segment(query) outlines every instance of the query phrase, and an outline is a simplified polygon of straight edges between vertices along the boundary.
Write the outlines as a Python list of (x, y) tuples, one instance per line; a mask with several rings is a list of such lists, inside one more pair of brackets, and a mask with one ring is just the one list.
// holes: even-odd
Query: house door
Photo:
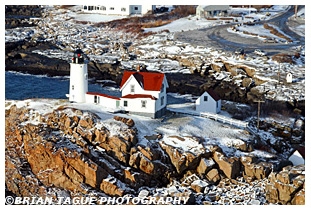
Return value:
[(120, 104), (120, 101), (117, 100), (116, 103), (116, 108), (118, 108)]

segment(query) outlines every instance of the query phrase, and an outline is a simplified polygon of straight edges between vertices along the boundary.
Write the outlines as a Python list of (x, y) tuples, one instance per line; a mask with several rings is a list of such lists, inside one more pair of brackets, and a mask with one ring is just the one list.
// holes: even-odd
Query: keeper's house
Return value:
[(153, 118), (158, 118), (164, 115), (166, 110), (167, 100), (167, 95), (166, 90), (168, 87), (168, 83), (166, 79), (165, 74), (156, 72), (152, 72), (130, 71), (125, 71), (121, 82), (120, 89), (122, 95), (120, 99), (120, 106), (126, 111), (130, 113), (146, 116)]

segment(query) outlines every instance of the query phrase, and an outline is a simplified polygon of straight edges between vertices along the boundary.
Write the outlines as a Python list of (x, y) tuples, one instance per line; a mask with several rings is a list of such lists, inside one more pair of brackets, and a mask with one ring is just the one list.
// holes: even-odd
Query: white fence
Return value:
[(220, 121), (224, 123), (227, 123), (231, 125), (234, 125), (238, 127), (243, 127), (243, 128), (247, 127), (248, 123), (243, 121), (227, 117), (226, 117), (222, 115), (210, 113), (205, 112), (201, 112), (200, 115), (202, 117), (204, 117), (216, 120), (216, 121)]
[(222, 115), (206, 112), (198, 112), (187, 110), (180, 109), (174, 108), (168, 108), (166, 109), (172, 112), (184, 114), (190, 115), (203, 117), (215, 120), (220, 122), (225, 123), (239, 127), (245, 128), (248, 126), (248, 122), (246, 122), (239, 120), (227, 117)]

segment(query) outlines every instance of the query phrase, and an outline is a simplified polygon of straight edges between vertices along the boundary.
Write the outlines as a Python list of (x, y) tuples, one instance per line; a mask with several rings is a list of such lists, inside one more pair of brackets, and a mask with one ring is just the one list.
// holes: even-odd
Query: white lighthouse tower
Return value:
[(88, 91), (88, 75), (87, 66), (88, 60), (86, 56), (81, 49), (79, 49), (74, 52), (74, 56), (72, 57), (72, 61), (70, 64), (70, 74), (69, 95), (69, 101), (72, 102), (76, 102), (78, 103), (85, 102), (85, 96)]

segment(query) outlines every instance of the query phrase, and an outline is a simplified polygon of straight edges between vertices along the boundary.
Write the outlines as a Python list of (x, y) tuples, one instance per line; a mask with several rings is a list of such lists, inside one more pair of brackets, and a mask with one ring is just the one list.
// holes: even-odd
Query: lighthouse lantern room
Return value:
[(78, 103), (85, 102), (85, 96), (88, 91), (88, 74), (87, 67), (88, 61), (87, 57), (83, 52), (81, 49), (79, 49), (75, 51), (70, 64), (70, 73), (69, 94), (69, 101), (72, 102), (76, 102)]

